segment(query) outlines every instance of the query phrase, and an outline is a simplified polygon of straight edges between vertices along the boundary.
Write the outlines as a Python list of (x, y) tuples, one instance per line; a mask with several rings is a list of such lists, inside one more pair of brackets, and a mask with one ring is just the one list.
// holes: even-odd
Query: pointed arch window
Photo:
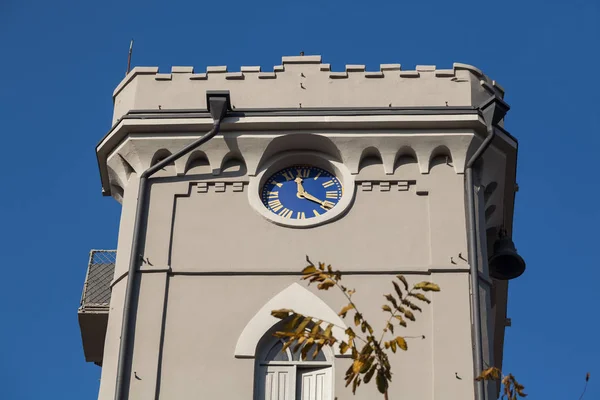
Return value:
[(314, 358), (311, 350), (306, 360), (301, 360), (300, 351), (295, 352), (289, 348), (282, 352), (283, 346), (283, 340), (273, 337), (272, 333), (278, 329), (273, 329), (265, 335), (259, 344), (256, 361), (255, 376), (256, 400), (333, 400), (333, 355), (329, 347), (324, 347)]

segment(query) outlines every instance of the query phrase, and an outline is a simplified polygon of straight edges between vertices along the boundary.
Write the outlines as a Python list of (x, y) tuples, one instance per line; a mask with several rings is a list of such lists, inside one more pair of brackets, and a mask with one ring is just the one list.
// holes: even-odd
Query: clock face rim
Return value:
[[(286, 151), (268, 160), (258, 168), (257, 174), (249, 179), (248, 194), (248, 200), (253, 209), (259, 214), (270, 222), (287, 228), (311, 228), (335, 221), (343, 216), (349, 209), (353, 201), (355, 190), (355, 184), (354, 177), (345, 165), (328, 154), (315, 151)], [(302, 219), (290, 219), (281, 217), (265, 207), (262, 200), (262, 189), (267, 180), (277, 172), (294, 165), (309, 165), (326, 170), (338, 179), (342, 187), (342, 196), (333, 208), (317, 217)]]
[[(333, 173), (328, 170), (309, 163), (303, 163), (288, 166), (268, 176), (262, 186), (260, 196), (264, 207), (271, 212), (288, 219), (312, 219), (331, 212), (338, 204), (343, 196), (343, 185), (340, 179)], [(305, 194), (300, 194), (301, 189)]]

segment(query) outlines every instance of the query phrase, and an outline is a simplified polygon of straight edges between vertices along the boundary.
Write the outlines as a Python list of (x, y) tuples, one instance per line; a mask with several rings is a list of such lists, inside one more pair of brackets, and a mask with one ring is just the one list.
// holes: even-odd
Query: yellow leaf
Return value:
[(405, 351), (407, 350), (407, 344), (406, 340), (402, 337), (398, 336), (399, 337), (396, 337), (395, 341), (400, 348)]
[(431, 302), (426, 296), (421, 293), (410, 293), (409, 296), (414, 297), (429, 304)]
[(352, 303), (348, 304), (342, 308), (338, 315), (343, 316), (341, 317), (346, 317), (347, 312), (352, 309), (354, 309), (354, 307)]
[(326, 279), (316, 287), (321, 290), (327, 290), (331, 287), (335, 286), (335, 282), (333, 280), (329, 279)]
[(347, 328), (345, 331), (346, 335), (350, 338), (351, 341), (353, 339), (357, 336), (351, 328)]
[(438, 285), (431, 282), (424, 281), (419, 283), (418, 283), (413, 287), (416, 289), (420, 289), (424, 291), (434, 291), (438, 292), (440, 291), (440, 287)]
[(383, 311), (392, 312), (391, 308), (387, 305), (383, 305), (382, 307)]
[(389, 329), (393, 335), (394, 331), (394, 326), (390, 323), (388, 321), (387, 325), (387, 329)]
[(404, 327), (407, 327), (407, 325), (403, 318), (399, 315), (395, 315), (394, 317), (398, 320), (400, 325)]
[(360, 313), (356, 312), (354, 316), (354, 320), (355, 326), (359, 326), (362, 319), (362, 315)]
[(354, 289), (350, 289), (352, 290), (348, 290), (348, 292), (347, 292), (349, 296), (352, 296), (355, 292), (356, 294), (356, 290)]
[(314, 265), (310, 265), (306, 267), (302, 270), (302, 274), (304, 275), (307, 275), (312, 274), (317, 272), (317, 270)]
[(347, 343), (342, 341), (339, 346), (339, 349), (341, 354), (345, 354), (345, 353), (350, 347)]
[(361, 369), (364, 364), (361, 360), (354, 360), (352, 367), (353, 372), (357, 374)]
[(333, 323), (329, 323), (323, 334), (325, 337), (330, 338), (332, 334)]
[(313, 319), (306, 317), (305, 317), (303, 321), (299, 324), (295, 331), (296, 334), (299, 334), (303, 332), (311, 321)]
[[(477, 380), (496, 380), (500, 379), (501, 375), (501, 371), (496, 367), (491, 367), (489, 368), (484, 370), (476, 379)], [(506, 385), (505, 381), (508, 382), (509, 380), (510, 375), (504, 378), (502, 382), (502, 383)]]
[(415, 318), (413, 313), (409, 310), (405, 309), (403, 312), (406, 317), (407, 318), (412, 321), (415, 321)]
[(386, 341), (385, 343), (384, 341), (384, 345), (385, 349), (388, 349), (390, 347), (390, 343)]
[(320, 328), (321, 320), (319, 320), (315, 322), (313, 327), (311, 331), (312, 336), (313, 335), (317, 335), (315, 334), (319, 333)]
[(390, 346), (393, 353), (395, 353), (397, 348), (397, 344), (396, 341), (390, 341)]
[(277, 309), (279, 310), (275, 310), (271, 311), (271, 315), (276, 318), (283, 319), (287, 318), (290, 314), (295, 312), (291, 309)]

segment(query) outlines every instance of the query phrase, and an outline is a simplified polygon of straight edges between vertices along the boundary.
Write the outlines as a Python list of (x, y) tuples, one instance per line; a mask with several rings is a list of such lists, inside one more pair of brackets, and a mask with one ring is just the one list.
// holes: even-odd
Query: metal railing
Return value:
[(116, 250), (91, 250), (86, 277), (83, 290), (79, 311), (90, 311), (104, 308), (108, 309), (111, 297), (111, 289), (110, 285), (113, 279), (116, 259)]

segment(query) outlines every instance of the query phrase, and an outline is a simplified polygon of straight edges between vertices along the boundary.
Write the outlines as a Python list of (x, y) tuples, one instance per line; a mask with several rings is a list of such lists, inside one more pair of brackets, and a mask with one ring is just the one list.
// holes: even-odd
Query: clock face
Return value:
[(307, 219), (316, 217), (327, 212), (336, 206), (342, 196), (342, 186), (340, 181), (332, 174), (321, 168), (304, 165), (297, 165), (289, 167), (277, 172), (267, 179), (262, 189), (261, 199), (265, 207), (272, 212), (284, 218), (293, 219)]

